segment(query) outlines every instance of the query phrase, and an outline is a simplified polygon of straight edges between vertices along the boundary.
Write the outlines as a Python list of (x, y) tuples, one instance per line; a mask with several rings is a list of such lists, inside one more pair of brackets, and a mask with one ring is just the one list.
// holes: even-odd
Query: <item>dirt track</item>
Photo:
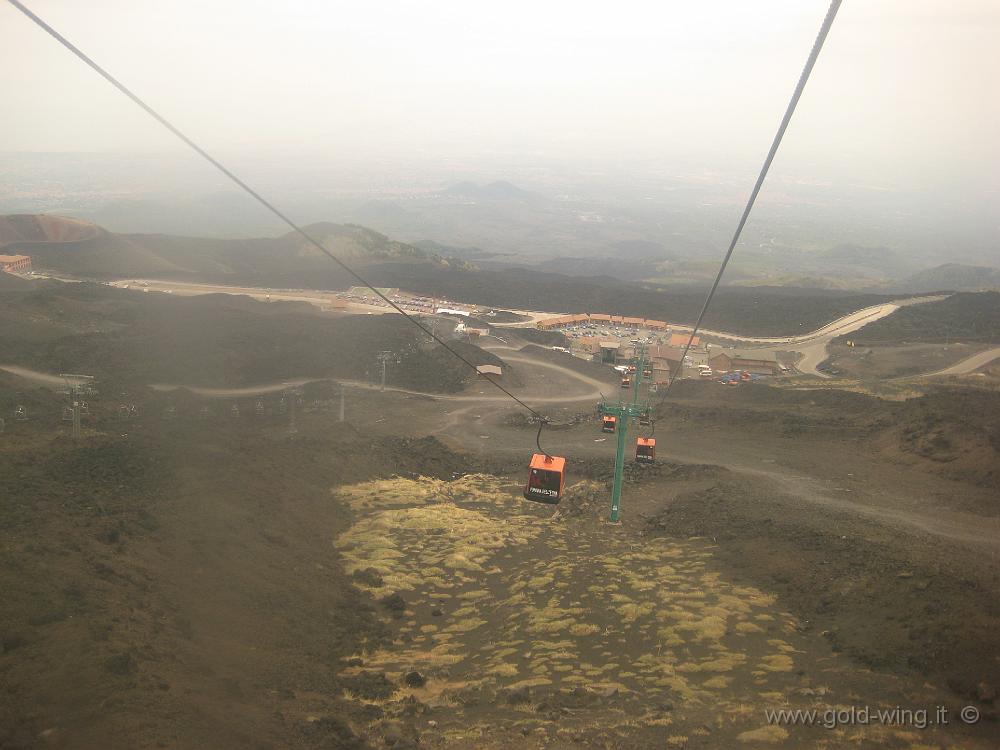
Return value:
[(1000, 347), (996, 347), (986, 351), (978, 353), (959, 362), (947, 368), (934, 372), (926, 373), (918, 377), (930, 377), (969, 374), (999, 358), (1000, 358)]
[[(1000, 547), (1000, 529), (973, 515), (926, 507), (915, 509), (908, 507), (905, 498), (883, 491), (876, 498), (860, 487), (846, 491), (833, 483), (785, 466), (773, 460), (768, 448), (763, 446), (757, 451), (742, 450), (738, 460), (731, 449), (722, 454), (715, 447), (694, 451), (688, 441), (684, 447), (661, 447), (663, 457), (692, 463), (712, 463), (737, 472), (766, 479), (778, 491), (810, 503), (873, 518), (901, 529), (909, 529), (956, 541), (995, 548)], [(464, 395), (431, 394), (387, 386), (385, 392), (417, 399), (408, 405), (426, 404), (420, 411), (435, 424), (429, 434), (449, 436), (467, 449), (496, 451), (498, 445), (514, 445), (524, 441), (518, 431), (496, 423), (496, 415), (509, 411), (510, 399), (502, 394), (490, 395), (488, 383), (477, 383)], [(614, 385), (563, 367), (518, 353), (511, 348), (497, 346), (492, 351), (500, 351), (505, 360), (516, 363), (529, 372), (541, 370), (543, 377), (516, 391), (519, 397), (537, 404), (579, 405), (584, 411)], [(226, 399), (267, 395), (310, 382), (306, 380), (292, 380), (244, 388), (204, 388), (165, 384), (153, 385), (154, 390), (166, 392), (184, 387), (201, 397)], [(570, 451), (579, 456), (606, 456), (614, 441), (593, 437), (589, 428), (585, 426), (558, 435), (563, 451)], [(8, 371), (50, 386), (64, 386), (63, 378), (22, 368), (3, 367)], [(470, 405), (434, 418), (441, 411), (427, 402), (444, 402)], [(351, 390), (380, 391), (379, 386), (357, 381), (343, 381)], [(991, 359), (995, 349), (964, 361)], [(477, 404), (490, 408), (476, 410)], [(561, 376), (553, 380), (551, 373)]]
[[(600, 399), (602, 390), (608, 390), (610, 382), (597, 380), (567, 368), (541, 361), (525, 355), (504, 355), (505, 361), (515, 362), (556, 372), (572, 380), (590, 387), (587, 391), (572, 388), (576, 393), (558, 395), (540, 390), (528, 389), (516, 389), (517, 397), (536, 403), (574, 403)], [(185, 388), (198, 395), (209, 398), (229, 398), (260, 395), (277, 392), (313, 381), (300, 379), (243, 388), (211, 388), (195, 387), (173, 384), (155, 384), (151, 386), (154, 390), (165, 392)], [(493, 388), (485, 383), (478, 383), (475, 387), (478, 391), (476, 395), (458, 395), (436, 394), (386, 386), (385, 391), (432, 399), (437, 401), (510, 404), (510, 398), (503, 394), (489, 395)], [(338, 382), (353, 389), (384, 390), (378, 385), (360, 381), (343, 380)], [(30, 373), (22, 368), (21, 374)], [(31, 373), (44, 377), (44, 373)]]
[[(560, 383), (558, 389), (546, 388), (516, 389), (519, 398), (540, 403), (574, 403), (597, 400), (613, 383), (613, 376), (609, 373), (608, 380), (602, 381), (562, 366), (539, 360), (525, 354), (504, 354), (504, 360), (559, 374), (573, 383)], [(149, 387), (156, 391), (165, 392), (184, 389), (204, 398), (230, 398), (249, 397), (277, 393), (292, 387), (297, 387), (319, 380), (298, 378), (273, 383), (237, 388), (213, 388), (175, 384), (153, 384)], [(388, 386), (383, 390), (442, 401), (486, 403), (510, 403), (510, 398), (504, 394), (490, 395), (492, 387), (481, 381), (474, 386), (475, 394), (458, 395), (436, 394)], [(67, 380), (59, 376), (16, 366), (0, 366), (0, 369), (47, 386), (64, 386)], [(382, 390), (379, 385), (352, 380), (337, 381), (353, 389)], [(494, 348), (514, 351), (510, 346)], [(579, 384), (583, 384), (588, 390), (579, 389)]]
[(87, 381), (84, 379), (65, 378), (58, 375), (49, 373), (45, 373), (14, 365), (0, 366), (0, 370), (4, 371), (22, 378), (33, 381), (45, 386), (59, 388), (65, 387), (69, 384), (78, 385)]
[[(773, 337), (746, 337), (723, 331), (702, 329), (701, 334), (706, 337), (739, 342), (754, 346), (793, 345), (815, 343), (824, 345), (832, 338), (852, 332), (867, 324), (891, 314), (902, 306), (936, 301), (944, 298), (940, 296), (913, 297), (913, 298), (864, 308), (832, 321), (813, 331), (795, 336)], [(329, 304), (335, 291), (273, 289), (258, 287), (238, 287), (203, 283), (148, 280), (146, 288), (152, 291), (171, 293), (184, 296), (206, 294), (229, 294), (246, 295), (257, 299), (300, 301), (322, 306)], [(515, 323), (498, 324), (494, 327), (514, 329), (533, 326), (537, 321), (550, 317), (556, 317), (565, 313), (513, 310), (516, 314), (525, 316), (528, 320)], [(359, 312), (377, 314), (392, 312), (385, 307), (351, 303), (348, 307)], [(128, 280), (110, 282), (120, 288), (129, 285)], [(674, 324), (674, 328), (679, 331), (691, 331), (689, 326)], [(809, 369), (808, 374), (818, 374)]]
[[(795, 366), (801, 373), (822, 378), (830, 377), (816, 369), (828, 357), (828, 345), (836, 337), (859, 329), (865, 325), (888, 315), (899, 309), (898, 305), (886, 304), (862, 310), (826, 326), (818, 331), (796, 340), (776, 341), (771, 343), (783, 343), (794, 344), (802, 356)], [(937, 298), (928, 298), (924, 301), (932, 301)]]
[[(713, 462), (737, 473), (764, 479), (780, 493), (797, 500), (843, 512), (871, 518), (903, 531), (916, 532), (989, 549), (995, 554), (1000, 548), (1000, 519), (985, 519), (979, 515), (937, 509), (913, 510), (907, 507), (912, 503), (912, 498), (885, 491), (879, 492), (877, 501), (870, 492), (852, 483), (852, 488), (836, 487), (840, 483), (801, 474), (770, 459), (756, 459), (757, 467), (745, 460), (720, 459), (717, 453), (694, 453), (681, 448), (671, 448), (663, 455), (671, 460), (695, 463)], [(759, 466), (760, 460), (769, 461), (764, 469)]]
[[(977, 515), (948, 509), (945, 505), (929, 501), (935, 494), (974, 493), (978, 491), (941, 480), (914, 477), (910, 471), (838, 447), (837, 453), (826, 453), (831, 462), (799, 460), (816, 454), (812, 443), (797, 448), (793, 443), (764, 440), (736, 435), (725, 436), (726, 448), (720, 450), (719, 437), (688, 424), (679, 432), (664, 435), (661, 428), (660, 452), (664, 459), (715, 465), (766, 481), (776, 492), (802, 502), (876, 520), (906, 533), (916, 533), (994, 549), (1000, 546), (1000, 531), (992, 519), (987, 523)], [(381, 418), (370, 426), (386, 434), (412, 432), (416, 423), (425, 425), (427, 434), (437, 435), (465, 451), (483, 455), (522, 455), (534, 442), (523, 428), (504, 424), (504, 415), (520, 414), (506, 397), (488, 395), (484, 383), (473, 387), (479, 392), (450, 397), (389, 388), (383, 395), (371, 384), (356, 384), (357, 389), (371, 394), (364, 399)], [(553, 417), (556, 423), (581, 412), (590, 415), (592, 405), (600, 396), (600, 390), (614, 395), (613, 384), (603, 383), (571, 370), (505, 350), (501, 355), (520, 366), (524, 375), (541, 378), (529, 381), (518, 394), (535, 402), (576, 408)], [(570, 456), (614, 459), (614, 439), (596, 432), (590, 421), (573, 428), (546, 432), (547, 444)], [(250, 395), (238, 390), (206, 393), (209, 397)], [(434, 404), (444, 402), (464, 405), (444, 412)], [(592, 389), (563, 395), (583, 383)], [(836, 468), (851, 465), (852, 475)], [(353, 402), (360, 396), (356, 393), (348, 398)]]

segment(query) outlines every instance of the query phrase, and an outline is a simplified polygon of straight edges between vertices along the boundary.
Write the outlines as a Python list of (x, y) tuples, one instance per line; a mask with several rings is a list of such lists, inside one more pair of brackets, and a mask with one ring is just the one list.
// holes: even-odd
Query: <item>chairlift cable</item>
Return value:
[(405, 311), (345, 263), (334, 255), (281, 211), (186, 135), (71, 42), (18, 0), (7, 0), (11, 4), (113, 86), (229, 179), (339, 266), (363, 286), (371, 290), (391, 307), (459, 360), (482, 376), (498, 389), (537, 418), (545, 420), (543, 415), (520, 399), (501, 384), (479, 371), (477, 367), (433, 332)]
[(679, 365), (672, 373), (660, 401), (665, 400), (683, 366), (684, 358), (688, 355), (694, 339), (700, 329), (706, 313), (717, 290), (768, 172), (820, 52), (841, 4), (842, 0), (832, 0), (819, 32), (772, 143), (718, 272), (703, 305), (683, 351)]
[(545, 419), (539, 419), (539, 425), (538, 430), (536, 434), (536, 445), (538, 449), (539, 453), (543, 454), (546, 458), (551, 459), (550, 454), (541, 447), (540, 443), (540, 439), (543, 427), (549, 422)]

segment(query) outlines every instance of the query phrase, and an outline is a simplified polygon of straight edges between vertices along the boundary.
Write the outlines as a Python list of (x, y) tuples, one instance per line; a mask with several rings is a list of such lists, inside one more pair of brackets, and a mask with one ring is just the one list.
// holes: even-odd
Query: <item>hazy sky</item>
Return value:
[[(436, 1), (242, 0), (27, 0), (27, 4), (206, 147), (230, 153), (283, 150), (333, 157), (344, 154), (540, 152), (555, 155), (682, 157), (760, 162), (828, 7), (826, 0), (743, 0), (628, 2), (577, 0)], [(778, 167), (803, 174), (856, 173), (858, 179), (960, 177), (986, 185), (1000, 167), (1000, 51), (1000, 2), (992, 0), (845, 0), (786, 140)], [(171, 137), (5, 2), (0, 2), (0, 150), (172, 150)]]

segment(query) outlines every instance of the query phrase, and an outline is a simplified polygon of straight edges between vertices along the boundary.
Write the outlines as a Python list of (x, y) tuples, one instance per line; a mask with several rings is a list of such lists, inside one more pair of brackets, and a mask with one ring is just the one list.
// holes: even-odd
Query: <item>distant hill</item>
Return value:
[(631, 259), (627, 261), (620, 257), (565, 257), (545, 260), (531, 268), (539, 270), (564, 274), (572, 276), (593, 277), (609, 277), (624, 281), (641, 281), (656, 275), (657, 265), (653, 262), (646, 259)]
[(610, 244), (607, 255), (594, 255), (582, 257), (571, 256), (548, 259), (537, 264), (532, 268), (575, 276), (605, 276), (624, 281), (640, 281), (653, 279), (658, 276), (671, 276), (674, 268), (675, 255), (667, 250), (661, 243), (638, 239), (618, 241)]
[(977, 293), (958, 293), (939, 301), (916, 305), (904, 306), (894, 313), (876, 321), (845, 337), (864, 345), (873, 344), (958, 341), (1000, 343), (1000, 292), (991, 292)]
[[(769, 284), (804, 289), (831, 290), (849, 290), (857, 288), (849, 281), (840, 282), (836, 279), (826, 277), (806, 276), (790, 274), (782, 276), (774, 277), (765, 280)], [(761, 280), (753, 277), (739, 279), (727, 280), (730, 285), (751, 288), (763, 285)]]
[(667, 250), (661, 243), (647, 240), (623, 240), (613, 243), (612, 248), (614, 256), (626, 259), (655, 259), (659, 261), (675, 259), (675, 255)]
[(94, 224), (66, 217), (46, 215), (0, 215), (0, 250), (6, 254), (25, 254), (31, 256), (35, 270), (47, 269), (69, 274), (102, 276), (139, 274), (150, 275), (166, 274), (186, 270), (141, 244), (133, 242), (128, 235), (113, 234)]
[[(335, 255), (376, 286), (401, 288), (433, 296), (507, 308), (574, 312), (589, 310), (691, 323), (704, 300), (704, 281), (687, 285), (625, 282), (595, 268), (592, 276), (569, 276), (565, 263), (561, 273), (548, 273), (537, 268), (477, 268), (461, 260), (445, 258), (357, 225), (318, 223), (305, 228)], [(121, 278), (157, 278), (277, 288), (343, 289), (358, 281), (294, 233), (259, 239), (224, 239), (152, 234), (113, 234), (100, 230), (94, 238), (64, 242), (38, 242), (23, 246), (39, 268), (90, 279)], [(742, 289), (727, 286), (720, 290), (705, 321), (706, 327), (751, 335), (782, 335), (812, 330), (846, 313), (890, 298), (884, 294), (846, 294), (826, 290), (761, 287)]]
[(464, 247), (450, 246), (431, 240), (420, 240), (410, 243), (428, 253), (446, 258), (455, 258), (469, 260), (503, 257), (503, 254), (485, 250), (481, 248), (472, 246)]
[(37, 243), (64, 242), (76, 242), (89, 240), (108, 235), (104, 230), (92, 223), (64, 217), (32, 214), (0, 215), (0, 248), (9, 255), (8, 246)]
[(525, 200), (537, 197), (534, 193), (522, 189), (509, 182), (501, 180), (483, 185), (468, 181), (459, 182), (449, 187), (445, 192), (450, 195), (460, 196), (483, 200)]
[(900, 269), (910, 265), (894, 251), (886, 247), (874, 247), (849, 244), (842, 244), (817, 254), (817, 259), (825, 266), (836, 268), (845, 267), (853, 271), (854, 275), (860, 275), (867, 271), (888, 276), (897, 275)]
[(420, 221), (418, 217), (396, 202), (385, 200), (369, 200), (356, 207), (350, 214), (352, 220), (369, 224), (394, 223), (402, 221)]
[(908, 291), (919, 292), (942, 290), (971, 291), (1000, 289), (1000, 269), (989, 267), (967, 265), (956, 263), (949, 263), (915, 273), (903, 281), (900, 286)]
[[(302, 286), (301, 277), (317, 272), (329, 287), (349, 281), (350, 276), (332, 264), (326, 256), (294, 231), (272, 238), (242, 239), (204, 238), (157, 234), (113, 234), (93, 224), (51, 216), (0, 216), (0, 232), (11, 241), (3, 247), (6, 253), (19, 252), (32, 255), (34, 267), (90, 278), (135, 277), (184, 278), (247, 283), (267, 279), (272, 286), (299, 280), (293, 286)], [(384, 262), (423, 264), (438, 267), (465, 267), (462, 261), (450, 260), (360, 226), (322, 222), (303, 228), (338, 258), (360, 268)]]

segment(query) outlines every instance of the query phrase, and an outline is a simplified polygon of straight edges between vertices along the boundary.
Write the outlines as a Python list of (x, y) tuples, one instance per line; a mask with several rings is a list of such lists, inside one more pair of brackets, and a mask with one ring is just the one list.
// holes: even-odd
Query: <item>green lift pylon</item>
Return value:
[(619, 520), (625, 451), (628, 429), (632, 419), (640, 417), (648, 408), (648, 404), (639, 402), (640, 389), (646, 362), (644, 348), (641, 344), (636, 346), (636, 355), (630, 362), (635, 365), (635, 372), (632, 382), (632, 390), (631, 401), (627, 402), (620, 400), (618, 404), (610, 404), (605, 401), (601, 402), (601, 414), (616, 416), (617, 450), (609, 520), (614, 524)]

